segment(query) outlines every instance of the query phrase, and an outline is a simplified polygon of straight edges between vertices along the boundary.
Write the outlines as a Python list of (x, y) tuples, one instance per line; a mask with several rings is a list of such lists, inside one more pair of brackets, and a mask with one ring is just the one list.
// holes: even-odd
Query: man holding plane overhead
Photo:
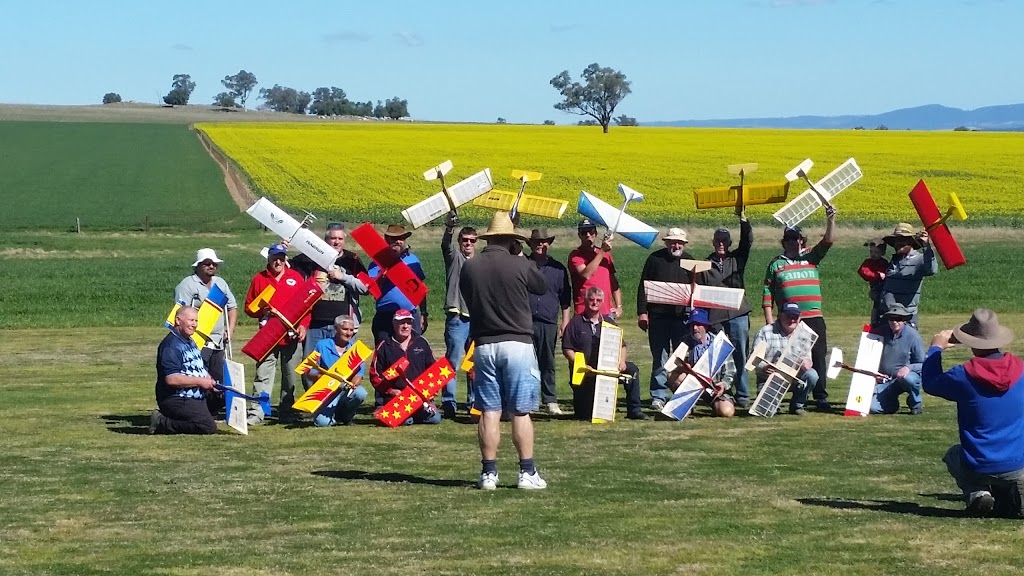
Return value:
[(599, 287), (606, 296), (601, 311), (601, 315), (609, 315), (615, 318), (622, 316), (622, 296), (611, 251), (612, 249), (611, 238), (605, 237), (598, 246), (595, 242), (598, 234), (596, 223), (588, 218), (582, 218), (578, 224), (578, 235), (582, 243), (570, 253), (568, 259), (568, 268), (570, 275), (574, 298), (575, 314), (582, 314), (586, 307), (585, 296), (586, 290), (591, 287)]

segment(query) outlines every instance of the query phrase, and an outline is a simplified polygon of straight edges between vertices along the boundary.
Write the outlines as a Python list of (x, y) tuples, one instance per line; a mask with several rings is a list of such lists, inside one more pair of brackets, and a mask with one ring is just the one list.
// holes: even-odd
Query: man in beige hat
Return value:
[(548, 251), (555, 239), (553, 234), (549, 234), (546, 228), (532, 229), (528, 242), (531, 252), (529, 257), (545, 279), (547, 290), (543, 295), (529, 294), (530, 305), (533, 322), (533, 341), (541, 377), (541, 400), (550, 415), (562, 415), (563, 413), (558, 403), (555, 373), (556, 343), (558, 335), (563, 333), (573, 315), (570, 310), (572, 295), (567, 269), (555, 259), (548, 256)]
[(530, 413), (539, 407), (540, 375), (533, 345), (533, 327), (529, 298), (529, 294), (542, 295), (547, 289), (545, 279), (534, 264), (525, 258), (512, 254), (513, 244), (529, 240), (516, 232), (507, 212), (497, 211), (486, 232), (477, 237), (488, 241), (487, 247), (463, 265), (460, 277), (460, 288), (471, 318), (470, 335), (475, 344), (474, 361), (474, 405), (482, 414), (478, 423), (478, 435), (482, 467), (478, 488), (486, 490), (494, 490), (498, 482), (496, 459), (500, 436), (500, 419), (503, 412), (511, 415), (513, 441), (520, 458), (518, 487), (522, 489), (544, 489), (546, 484), (537, 471), (533, 457), (534, 434)]
[(898, 223), (892, 234), (883, 237), (884, 242), (893, 247), (895, 251), (886, 271), (878, 306), (880, 315), (897, 303), (906, 307), (913, 314), (910, 322), (913, 327), (918, 327), (918, 309), (923, 279), (938, 272), (938, 263), (929, 241), (928, 233), (924, 231), (917, 233), (911, 225), (906, 223)]
[(871, 414), (893, 414), (899, 411), (899, 399), (903, 392), (907, 394), (906, 404), (912, 415), (920, 415), (923, 410), (921, 394), (921, 370), (925, 352), (921, 337), (915, 328), (908, 324), (912, 315), (903, 305), (895, 304), (886, 311), (882, 317), (886, 324), (872, 330), (882, 338), (883, 348), (878, 370), (883, 377), (876, 376), (876, 384), (870, 410)]
[[(960, 441), (946, 452), (943, 459), (963, 494), (969, 514), (982, 517), (994, 515), (1013, 518), (1024, 518), (1024, 391), (1024, 361), (1011, 353), (1001, 351), (1013, 341), (1014, 335), (1010, 329), (1000, 325), (996, 313), (987, 309), (976, 309), (968, 322), (952, 330), (944, 330), (934, 336), (922, 368), (923, 389), (926, 393), (956, 402)], [(943, 372), (941, 352), (958, 343), (970, 347), (973, 357), (966, 362)]]
[(643, 282), (647, 280), (690, 284), (692, 280), (690, 271), (680, 266), (680, 259), (694, 259), (685, 249), (688, 243), (686, 231), (679, 228), (670, 228), (662, 238), (666, 246), (649, 255), (644, 265), (640, 278), (636, 299), (637, 305), (638, 327), (647, 332), (652, 359), (652, 370), (650, 379), (651, 409), (661, 411), (672, 392), (668, 385), (664, 363), (686, 335), (687, 307), (665, 304), (647, 303)]

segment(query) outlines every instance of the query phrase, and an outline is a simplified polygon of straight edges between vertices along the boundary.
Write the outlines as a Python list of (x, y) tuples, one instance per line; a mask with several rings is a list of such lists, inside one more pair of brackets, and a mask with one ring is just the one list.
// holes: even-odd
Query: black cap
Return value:
[(578, 223), (578, 231), (582, 231), (592, 229), (596, 229), (597, 225), (593, 221), (588, 218), (582, 218)]
[(785, 228), (783, 236), (783, 240), (790, 239), (802, 239), (806, 240), (806, 236), (802, 232), (799, 226), (792, 226)]

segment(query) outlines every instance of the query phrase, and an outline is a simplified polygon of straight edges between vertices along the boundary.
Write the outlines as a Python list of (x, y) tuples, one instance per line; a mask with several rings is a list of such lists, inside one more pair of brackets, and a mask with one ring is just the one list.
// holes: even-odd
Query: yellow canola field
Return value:
[[(919, 178), (924, 178), (943, 211), (946, 192), (958, 193), (974, 224), (1021, 225), (1024, 221), (1024, 134), (957, 132), (754, 130), (738, 129), (613, 128), (608, 135), (593, 127), (434, 124), (291, 123), (209, 123), (196, 125), (247, 172), (258, 191), (289, 207), (301, 208), (349, 221), (400, 222), (401, 210), (440, 190), (438, 182), (423, 181), (423, 171), (450, 158), (456, 166), (447, 178), (450, 184), (488, 166), (499, 189), (517, 189), (510, 173), (514, 168), (542, 172), (543, 180), (528, 185), (528, 192), (571, 201), (562, 225), (572, 225), (579, 191), (584, 189), (616, 206), (621, 202), (615, 186), (619, 181), (645, 194), (645, 200), (628, 208), (633, 215), (654, 224), (718, 223), (731, 218), (731, 209), (695, 210), (693, 188), (738, 183), (726, 170), (727, 163), (759, 162), (759, 171), (748, 177), (748, 183), (776, 181), (807, 156), (816, 161), (810, 176), (817, 181), (850, 156), (855, 157), (865, 176), (837, 198), (841, 221), (890, 225), (895, 221), (919, 222), (907, 195)], [(781, 204), (748, 208), (752, 220), (766, 222)], [(466, 218), (485, 222), (489, 212), (475, 207), (459, 211)], [(804, 185), (794, 184), (789, 199), (807, 189)], [(556, 225), (539, 219), (522, 225)], [(822, 221), (821, 210), (808, 221)]]

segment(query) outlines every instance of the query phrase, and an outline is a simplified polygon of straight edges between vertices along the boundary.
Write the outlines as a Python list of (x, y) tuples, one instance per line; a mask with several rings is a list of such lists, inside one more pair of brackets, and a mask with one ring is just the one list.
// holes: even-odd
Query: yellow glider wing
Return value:
[[(568, 202), (549, 198), (523, 194), (520, 199), (518, 209), (520, 213), (557, 219), (561, 218), (568, 206)], [(474, 205), (491, 209), (508, 211), (512, 209), (517, 195), (512, 192), (494, 189), (472, 201)]]
[[(327, 370), (316, 368), (322, 374), (313, 385), (301, 396), (297, 399), (291, 408), (311, 413), (315, 413), (325, 401), (332, 397), (335, 391), (339, 389), (343, 381), (347, 386), (351, 378), (361, 364), (370, 358), (372, 351), (367, 345), (358, 340)], [(297, 374), (304, 375), (319, 362), (319, 353), (314, 351), (305, 359), (296, 370)]]
[(790, 182), (780, 182), (768, 183), (715, 187), (708, 187), (695, 189), (694, 194), (697, 209), (722, 208), (736, 207), (738, 196), (742, 188), (743, 198), (743, 205), (758, 205), (784, 202), (787, 198)]

